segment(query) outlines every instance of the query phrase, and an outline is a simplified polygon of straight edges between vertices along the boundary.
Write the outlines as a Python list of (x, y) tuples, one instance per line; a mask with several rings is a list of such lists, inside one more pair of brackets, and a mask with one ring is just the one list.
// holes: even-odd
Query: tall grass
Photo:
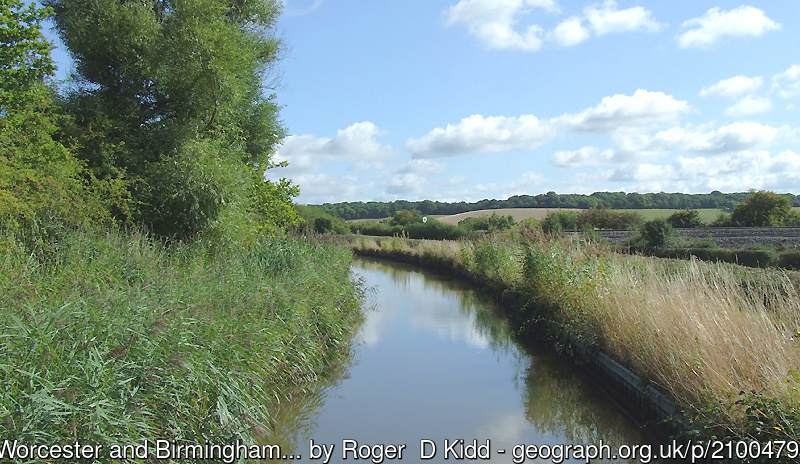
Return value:
[(349, 266), (351, 253), (346, 249), (287, 238), (266, 239), (250, 249), (211, 249), (200, 243), (166, 247), (137, 232), (68, 232), (61, 235), (45, 260), (8, 234), (0, 242), (0, 326), (0, 437), (30, 444), (70, 443), (76, 440), (107, 446), (114, 444), (139, 444), (144, 440), (165, 439), (188, 443), (225, 442), (238, 438), (250, 444), (270, 438), (280, 404), (313, 387), (316, 380), (349, 356), (349, 340), (360, 319), (361, 289), (351, 281)]
[(357, 249), (416, 256), (420, 263), (427, 256), (514, 295), (510, 314), (523, 329), (549, 322), (557, 327), (556, 338), (581, 342), (605, 351), (669, 394), (693, 419), (694, 432), (707, 437), (755, 438), (761, 440), (800, 438), (800, 375), (800, 292), (783, 271), (747, 269), (733, 265), (613, 254), (601, 245), (583, 240), (557, 239), (529, 232), (514, 240), (493, 238), (477, 242), (384, 241), (369, 243), (353, 240), (351, 246)]

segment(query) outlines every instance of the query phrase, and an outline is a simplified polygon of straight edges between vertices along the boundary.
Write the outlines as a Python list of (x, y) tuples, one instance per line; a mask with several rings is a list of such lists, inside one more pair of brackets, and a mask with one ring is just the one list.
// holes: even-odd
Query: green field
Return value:
[[(469, 217), (482, 217), (494, 214), (505, 216), (510, 215), (518, 222), (529, 218), (544, 219), (550, 211), (561, 211), (565, 210), (582, 211), (575, 209), (547, 208), (510, 208), (506, 209), (494, 209), (480, 210), (452, 215), (442, 216), (429, 216), (441, 222), (455, 225), (459, 222)], [(635, 212), (643, 216), (644, 220), (650, 220), (658, 218), (666, 218), (679, 209), (620, 209), (621, 212)], [(700, 219), (705, 223), (709, 223), (715, 220), (724, 211), (719, 209), (697, 209)]]
[[(675, 212), (681, 210), (677, 209), (621, 209), (616, 211), (629, 212), (635, 212), (643, 216), (644, 220), (649, 220), (661, 218), (665, 219)], [(726, 212), (720, 209), (697, 209), (700, 219), (707, 224), (714, 221), (720, 214)]]

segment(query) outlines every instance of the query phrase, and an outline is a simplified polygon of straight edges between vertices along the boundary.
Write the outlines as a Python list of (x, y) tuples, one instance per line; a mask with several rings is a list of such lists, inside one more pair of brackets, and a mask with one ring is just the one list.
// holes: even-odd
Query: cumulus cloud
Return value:
[(760, 9), (745, 4), (731, 10), (725, 11), (717, 7), (711, 8), (702, 16), (685, 21), (682, 26), (690, 29), (676, 36), (679, 48), (707, 48), (724, 37), (759, 37), (769, 31), (781, 29), (781, 25), (771, 19)]
[(530, 15), (535, 8), (554, 13), (560, 12), (557, 5), (553, 0), (461, 0), (447, 11), (446, 25), (450, 26), (459, 24), (465, 26), (471, 35), (486, 47), (494, 49), (511, 49), (527, 51), (536, 51), (542, 48), (546, 41), (551, 41), (561, 46), (568, 47), (576, 45), (590, 38), (591, 34), (590, 29), (583, 24), (585, 20), (597, 36), (609, 34), (644, 30), (649, 31), (657, 31), (663, 26), (652, 17), (651, 11), (639, 6), (620, 10), (616, 1), (607, 0), (601, 4), (595, 4), (584, 9), (584, 17), (573, 16), (561, 21), (554, 29), (547, 31), (539, 24), (531, 24), (523, 28), (516, 26), (521, 18)]
[[(625, 191), (669, 191), (706, 192), (714, 190), (731, 191), (741, 190), (743, 186), (781, 190), (789, 189), (800, 180), (800, 155), (790, 150), (784, 151), (775, 155), (765, 150), (744, 150), (739, 152), (716, 156), (679, 157), (670, 163), (662, 164), (643, 163), (627, 165), (606, 174), (604, 178), (612, 182), (625, 184)], [(595, 181), (602, 176), (595, 175)]]
[(603, 98), (599, 104), (576, 114), (565, 114), (549, 120), (541, 120), (532, 114), (517, 117), (497, 116), (485, 117), (478, 114), (462, 119), (458, 124), (449, 124), (444, 128), (436, 128), (420, 138), (413, 138), (406, 141), (405, 148), (416, 158), (431, 158), (478, 153), (495, 153), (517, 151), (531, 151), (546, 143), (564, 129), (602, 133), (612, 133), (618, 130), (637, 129), (656, 123), (671, 120), (690, 109), (689, 104), (664, 93), (639, 89), (632, 95), (619, 94)]
[(763, 84), (763, 77), (758, 77), (736, 76), (735, 77), (724, 79), (708, 87), (704, 87), (700, 92), (700, 97), (725, 97), (734, 98), (739, 96), (757, 91)]
[(774, 141), (783, 129), (754, 122), (736, 122), (713, 130), (691, 127), (674, 127), (666, 130), (660, 131), (653, 135), (629, 134), (619, 137), (617, 141), (619, 150), (629, 153), (642, 154), (651, 156), (674, 151), (686, 153), (698, 153), (715, 155), (765, 147)]
[(377, 138), (387, 133), (371, 122), (366, 121), (357, 123), (338, 131), (335, 137), (318, 137), (310, 135), (293, 135), (286, 137), (278, 148), (275, 158), (277, 162), (288, 161), (289, 165), (288, 172), (308, 171), (317, 169), (324, 164), (343, 161), (354, 162), (356, 169), (365, 169), (375, 167), (394, 153), (391, 147), (378, 142)]
[(476, 153), (493, 153), (520, 150), (533, 150), (555, 136), (556, 128), (532, 115), (524, 115), (517, 117), (507, 117), (503, 116), (487, 117), (477, 114), (463, 119), (456, 125), (449, 124), (444, 128), (437, 128), (420, 138), (408, 140), (405, 145), (406, 149), (411, 152), (414, 158), (429, 158)]
[(582, 24), (583, 20), (578, 17), (570, 17), (559, 24), (548, 36), (549, 39), (554, 41), (559, 45), (567, 47), (576, 45), (588, 39), (591, 35), (589, 30)]
[(599, 7), (596, 5), (585, 8), (584, 12), (587, 20), (596, 34), (600, 36), (612, 33), (628, 32), (640, 30), (657, 31), (663, 26), (653, 18), (651, 12), (640, 6), (619, 10), (616, 1), (611, 0), (607, 0)]
[(298, 202), (308, 204), (318, 204), (328, 202), (356, 201), (365, 196), (374, 185), (372, 182), (366, 182), (353, 176), (340, 176), (323, 173), (310, 173), (297, 175), (292, 178), (294, 183), (300, 187), (300, 194), (298, 198)]
[(725, 114), (731, 116), (737, 117), (750, 115), (761, 114), (768, 112), (773, 108), (772, 100), (766, 97), (762, 97), (754, 95), (747, 95), (733, 105), (726, 109)]
[(785, 71), (777, 74), (773, 76), (772, 92), (774, 92), (783, 98), (788, 98), (800, 95), (800, 65), (793, 65)]
[(597, 147), (589, 146), (585, 146), (577, 150), (556, 151), (550, 160), (550, 164), (560, 167), (565, 167), (574, 168), (588, 166), (594, 166), (606, 164), (614, 161), (615, 157), (614, 151), (609, 149), (600, 151)]
[(690, 106), (686, 101), (678, 100), (673, 97), (662, 92), (655, 92), (639, 89), (632, 95), (618, 94), (603, 98), (599, 105), (574, 115), (565, 115), (559, 118), (560, 122), (576, 130), (605, 133), (623, 128), (640, 127), (649, 125), (653, 123), (675, 119), (679, 114), (689, 110)]
[(461, 24), (467, 27), (468, 32), (488, 48), (505, 49), (515, 49), (529, 51), (535, 51), (541, 48), (542, 44), (543, 28), (538, 25), (530, 25), (521, 32), (515, 29), (516, 24), (521, 16), (529, 15), (533, 7), (555, 12), (559, 10), (554, 0), (460, 0), (457, 4), (452, 6), (447, 13), (447, 26)]

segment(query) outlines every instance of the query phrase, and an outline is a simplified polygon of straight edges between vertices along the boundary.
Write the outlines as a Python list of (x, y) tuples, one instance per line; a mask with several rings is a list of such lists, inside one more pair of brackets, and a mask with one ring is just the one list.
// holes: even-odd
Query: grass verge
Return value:
[(272, 438), (276, 411), (294, 396), (313, 388), (326, 372), (337, 367), (350, 353), (349, 340), (361, 320), (362, 289), (350, 280), (350, 250), (285, 237), (265, 240), (248, 249), (211, 249), (200, 243), (166, 247), (137, 232), (66, 232), (50, 243), (46, 256), (27, 248), (12, 235), (0, 239), (0, 324), (4, 328), (0, 340), (0, 437), (30, 445), (81, 442), (105, 446), (136, 444), (160, 439), (189, 444), (242, 442), (256, 445)]

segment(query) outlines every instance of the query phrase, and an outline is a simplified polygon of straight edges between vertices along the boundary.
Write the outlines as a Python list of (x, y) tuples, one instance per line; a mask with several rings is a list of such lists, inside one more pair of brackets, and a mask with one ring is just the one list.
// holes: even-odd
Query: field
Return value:
[[(665, 219), (675, 212), (681, 210), (677, 209), (620, 209), (615, 211), (628, 212), (635, 212), (641, 215), (646, 221), (654, 219), (664, 218)], [(700, 219), (707, 224), (715, 220), (720, 214), (726, 212), (720, 209), (697, 209)]]
[[(579, 209), (563, 208), (509, 208), (507, 209), (496, 209), (480, 210), (452, 215), (444, 216), (433, 215), (429, 217), (448, 224), (457, 225), (459, 221), (463, 220), (469, 217), (482, 217), (494, 214), (505, 216), (510, 215), (518, 222), (529, 218), (544, 219), (550, 211), (583, 211)], [(641, 215), (645, 220), (649, 220), (659, 218), (666, 218), (679, 209), (619, 209), (620, 212), (635, 212)], [(709, 223), (715, 220), (723, 211), (719, 209), (697, 209), (701, 220), (705, 223)]]
[(444, 216), (434, 215), (428, 216), (441, 222), (453, 225), (457, 225), (461, 221), (469, 217), (487, 217), (493, 214), (504, 216), (510, 215), (518, 222), (529, 218), (544, 219), (550, 211), (581, 211), (580, 209), (560, 208), (508, 208), (504, 209), (496, 209), (480, 210)]

